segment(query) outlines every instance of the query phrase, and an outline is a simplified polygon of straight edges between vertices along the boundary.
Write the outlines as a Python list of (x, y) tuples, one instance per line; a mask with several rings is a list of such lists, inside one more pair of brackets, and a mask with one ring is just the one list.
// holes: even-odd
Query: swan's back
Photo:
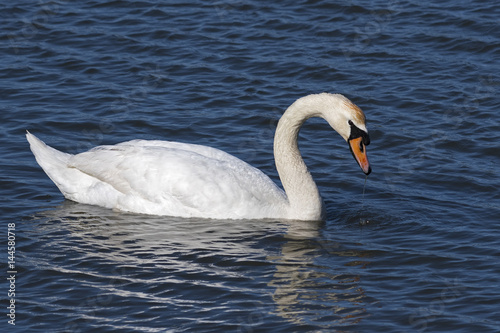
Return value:
[(220, 218), (283, 218), (285, 213), (286, 195), (265, 174), (237, 158), (218, 149), (199, 145), (162, 141), (134, 140), (111, 146), (100, 146), (86, 152), (75, 155), (66, 154), (59, 165), (48, 170), (43, 166), (49, 164), (44, 160), (51, 160), (56, 153), (65, 154), (49, 147), (29, 133), (28, 137), (38, 162), (67, 198), (79, 202), (93, 204), (125, 211), (150, 214), (189, 217)]

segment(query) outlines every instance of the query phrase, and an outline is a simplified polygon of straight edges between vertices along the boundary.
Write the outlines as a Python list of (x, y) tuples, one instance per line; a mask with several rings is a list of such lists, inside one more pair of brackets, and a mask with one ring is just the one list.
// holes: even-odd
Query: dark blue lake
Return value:
[[(500, 332), (500, 122), (500, 4), (493, 1), (239, 1), (42, 1), (16, 1), (0, 5), (0, 135), (1, 257), (2, 331), (43, 332)], [(188, 219), (128, 214), (67, 201), (34, 160), (24, 134), (28, 130), (55, 148), (71, 153), (137, 138), (191, 142), (219, 148), (254, 165), (279, 182), (271, 148), (277, 121), (285, 109), (299, 97), (324, 91), (344, 94), (365, 111), (371, 138), (368, 154), (373, 170), (366, 181), (343, 139), (322, 120), (309, 120), (300, 132), (300, 148), (326, 202), (327, 218), (324, 222), (244, 221)], [(9, 230), (16, 247), (9, 264)], [(15, 310), (6, 308), (15, 300)]]

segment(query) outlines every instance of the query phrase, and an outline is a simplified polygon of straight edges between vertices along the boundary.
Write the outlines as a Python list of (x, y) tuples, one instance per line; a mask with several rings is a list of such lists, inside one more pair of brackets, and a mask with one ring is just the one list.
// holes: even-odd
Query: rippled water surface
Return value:
[[(15, 330), (30, 332), (500, 332), (500, 180), (498, 175), (500, 132), (498, 113), (500, 106), (500, 5), (492, 1), (237, 1), (60, 1), (15, 1), (1, 5), (0, 131), (2, 276), (8, 275), (8, 225), (15, 226), (15, 297)], [(364, 177), (342, 139), (321, 120), (308, 120), (300, 134), (300, 147), (324, 197), (329, 218), (321, 223), (273, 221), (221, 221), (133, 215), (66, 201), (36, 163), (24, 137), (26, 128), (56, 148), (75, 154), (99, 144), (111, 144), (135, 138), (194, 142), (220, 148), (251, 163), (278, 181), (272, 157), (272, 137), (281, 113), (298, 97), (324, 91), (345, 94), (365, 111), (372, 142), (367, 151), (373, 168), (363, 195)], [(13, 328), (5, 300), (2, 312), (2, 331)], [(5, 298), (10, 289), (5, 279), (0, 291)]]

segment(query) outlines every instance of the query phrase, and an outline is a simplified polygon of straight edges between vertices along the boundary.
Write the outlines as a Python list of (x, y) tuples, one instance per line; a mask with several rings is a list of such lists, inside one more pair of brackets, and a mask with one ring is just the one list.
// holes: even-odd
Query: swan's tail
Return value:
[(63, 194), (67, 197), (67, 193), (72, 192), (69, 185), (71, 182), (71, 178), (73, 171), (68, 166), (68, 161), (73, 155), (59, 151), (47, 145), (42, 141), (27, 131), (26, 135), (27, 139), (30, 144), (30, 147), (38, 163), (49, 177), (56, 185)]

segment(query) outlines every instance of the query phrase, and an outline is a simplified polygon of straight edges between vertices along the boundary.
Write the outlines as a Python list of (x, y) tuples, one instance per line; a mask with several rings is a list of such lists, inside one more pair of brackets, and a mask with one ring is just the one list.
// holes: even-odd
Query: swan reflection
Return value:
[[(299, 221), (290, 223), (288, 233), (284, 236), (287, 240), (282, 246), (280, 254), (272, 260), (276, 263), (276, 271), (269, 285), (275, 288), (273, 299), (277, 305), (275, 313), (297, 324), (320, 326), (325, 328), (353, 324), (359, 321), (367, 315), (364, 306), (365, 298), (364, 291), (360, 284), (360, 276), (349, 272), (344, 266), (366, 264), (366, 261), (360, 260), (365, 254), (359, 251), (344, 249), (340, 243), (323, 239), (320, 235), (321, 222), (312, 222), (306, 223)], [(343, 269), (335, 270), (335, 260), (341, 257), (353, 258), (342, 265)]]
[[(113, 266), (125, 281), (109, 289), (126, 297), (153, 298), (161, 303), (172, 303), (174, 298), (177, 305), (184, 302), (192, 304), (194, 299), (200, 307), (213, 307), (217, 305), (209, 299), (202, 299), (207, 287), (219, 288), (238, 305), (239, 300), (234, 300), (235, 290), (243, 299), (247, 295), (255, 296), (260, 301), (268, 297), (273, 303), (260, 302), (260, 311), (268, 316), (280, 316), (293, 324), (329, 328), (354, 324), (366, 317), (365, 303), (367, 298), (360, 283), (359, 267), (367, 264), (366, 254), (333, 240), (326, 239), (322, 234), (324, 223), (318, 222), (235, 221), (188, 219), (116, 213), (107, 209), (65, 201), (60, 207), (37, 214), (42, 219), (38, 226), (47, 236), (47, 262), (54, 270), (65, 272), (65, 262), (50, 263), (50, 250), (56, 247), (61, 251), (72, 251), (70, 261), (93, 262), (93, 268), (98, 275), (101, 265)], [(136, 291), (127, 287), (127, 278), (135, 283), (140, 283), (159, 291), (148, 296), (147, 290)], [(52, 239), (51, 235), (57, 234), (61, 237)]]

